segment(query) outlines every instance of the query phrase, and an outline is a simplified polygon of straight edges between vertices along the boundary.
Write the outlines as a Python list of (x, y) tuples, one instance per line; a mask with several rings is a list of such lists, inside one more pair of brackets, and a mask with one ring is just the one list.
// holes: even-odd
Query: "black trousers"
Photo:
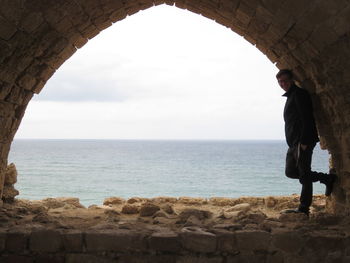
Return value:
[(310, 206), (312, 202), (313, 190), (313, 182), (319, 181), (324, 184), (327, 179), (327, 174), (311, 171), (311, 167), (312, 157), (313, 151), (316, 144), (308, 145), (306, 149), (302, 151), (300, 144), (295, 146), (288, 149), (286, 157), (286, 162), (285, 173), (287, 177), (294, 179), (298, 179), (302, 186), (300, 197), (300, 202), (299, 209), (302, 211), (308, 211)]

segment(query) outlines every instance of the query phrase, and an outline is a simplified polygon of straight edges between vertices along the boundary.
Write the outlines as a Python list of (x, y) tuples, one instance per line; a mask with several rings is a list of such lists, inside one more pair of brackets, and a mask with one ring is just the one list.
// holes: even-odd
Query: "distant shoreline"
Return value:
[(87, 139), (83, 138), (15, 138), (14, 141), (19, 141), (23, 140), (32, 141), (82, 141), (148, 141), (153, 142), (151, 141), (158, 142), (156, 141), (163, 142), (190, 142), (188, 141), (194, 142), (198, 141), (199, 142), (284, 142), (284, 140), (282, 139), (97, 139), (91, 138)]

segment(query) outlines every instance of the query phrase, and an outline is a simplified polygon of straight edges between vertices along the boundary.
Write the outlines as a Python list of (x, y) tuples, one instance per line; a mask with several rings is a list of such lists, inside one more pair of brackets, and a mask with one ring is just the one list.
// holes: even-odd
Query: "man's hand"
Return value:
[(305, 151), (307, 147), (307, 145), (301, 144), (300, 145), (301, 149)]

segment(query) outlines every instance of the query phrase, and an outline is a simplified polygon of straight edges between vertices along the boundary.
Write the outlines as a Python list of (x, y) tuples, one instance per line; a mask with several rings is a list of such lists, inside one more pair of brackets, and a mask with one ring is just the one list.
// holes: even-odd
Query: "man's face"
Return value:
[(293, 80), (288, 76), (290, 75), (285, 74), (281, 75), (278, 79), (278, 83), (282, 89), (286, 92), (288, 92), (289, 88), (292, 86), (293, 82)]

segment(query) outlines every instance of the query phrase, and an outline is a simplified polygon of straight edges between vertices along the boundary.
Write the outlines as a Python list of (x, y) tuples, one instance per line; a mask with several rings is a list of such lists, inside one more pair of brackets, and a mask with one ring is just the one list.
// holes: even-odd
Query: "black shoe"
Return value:
[(302, 210), (299, 208), (295, 209), (288, 209), (281, 211), (281, 214), (292, 214), (290, 213), (299, 214), (304, 214), (308, 217), (309, 216), (309, 212), (308, 208), (307, 210)]
[(337, 176), (333, 173), (331, 173), (330, 172), (329, 177), (326, 183), (325, 182), (326, 187), (325, 194), (326, 196), (330, 196), (333, 190), (333, 186), (335, 181), (337, 180)]

